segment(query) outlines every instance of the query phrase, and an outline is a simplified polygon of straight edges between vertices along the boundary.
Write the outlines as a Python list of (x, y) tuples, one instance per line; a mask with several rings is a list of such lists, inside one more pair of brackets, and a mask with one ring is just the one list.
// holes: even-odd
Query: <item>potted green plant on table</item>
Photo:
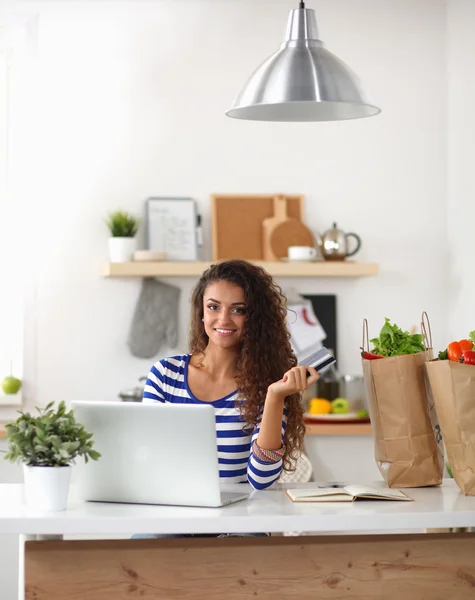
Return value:
[(109, 253), (110, 262), (126, 262), (133, 259), (133, 255), (136, 249), (136, 240), (135, 236), (138, 230), (138, 219), (132, 215), (124, 211), (110, 212), (106, 220), (111, 236), (108, 241)]
[(29, 412), (19, 411), (20, 417), (5, 426), (9, 446), (3, 457), (11, 462), (23, 463), (26, 503), (28, 507), (44, 510), (60, 511), (66, 508), (70, 481), (71, 467), (77, 457), (81, 457), (86, 461), (99, 459), (100, 453), (93, 449), (93, 435), (85, 430), (84, 426), (76, 421), (73, 410), (68, 411), (65, 402), (61, 401), (55, 409), (52, 401), (44, 409), (37, 408), (38, 416), (32, 416)]

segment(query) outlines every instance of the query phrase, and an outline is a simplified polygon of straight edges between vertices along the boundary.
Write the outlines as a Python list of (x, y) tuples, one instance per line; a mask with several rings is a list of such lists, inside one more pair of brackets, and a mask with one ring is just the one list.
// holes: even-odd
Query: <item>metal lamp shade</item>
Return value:
[(380, 112), (365, 92), (358, 77), (347, 65), (324, 47), (323, 43), (319, 40), (315, 14), (312, 9), (299, 8), (290, 11), (286, 35), (280, 49), (261, 64), (251, 76), (232, 106), (226, 113), (229, 117), (248, 120), (294, 122), (326, 121), (345, 120), (373, 116)]

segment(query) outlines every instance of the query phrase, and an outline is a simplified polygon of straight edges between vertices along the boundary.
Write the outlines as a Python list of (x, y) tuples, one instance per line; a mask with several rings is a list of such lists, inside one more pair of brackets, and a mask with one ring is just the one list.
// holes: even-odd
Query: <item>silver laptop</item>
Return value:
[(74, 476), (80, 497), (85, 500), (96, 501), (211, 507), (219, 507), (247, 498), (250, 493), (230, 493), (221, 491), (220, 486), (214, 410), (212, 406), (163, 404), (158, 402), (154, 405), (138, 403), (81, 401), (73, 401), (71, 405), (79, 422), (94, 435), (94, 448), (102, 454), (99, 460), (86, 462), (78, 458)]

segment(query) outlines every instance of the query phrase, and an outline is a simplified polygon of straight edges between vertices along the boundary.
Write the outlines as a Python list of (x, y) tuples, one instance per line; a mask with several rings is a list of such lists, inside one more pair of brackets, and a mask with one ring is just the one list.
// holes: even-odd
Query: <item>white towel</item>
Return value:
[(157, 355), (164, 344), (170, 347), (176, 347), (178, 340), (178, 315), (179, 301), (181, 292), (179, 288), (151, 278), (144, 278), (141, 290), (134, 314), (128, 338), (128, 346), (132, 354), (139, 358), (151, 358)]

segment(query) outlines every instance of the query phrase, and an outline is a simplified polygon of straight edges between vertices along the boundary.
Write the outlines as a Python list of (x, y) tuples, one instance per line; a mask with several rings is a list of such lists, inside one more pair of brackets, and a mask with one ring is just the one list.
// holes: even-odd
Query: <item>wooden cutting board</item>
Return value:
[[(211, 199), (212, 259), (217, 260), (240, 258), (251, 260), (264, 260), (263, 251), (263, 220), (274, 216), (274, 194), (212, 194)], [(285, 194), (287, 212), (287, 216), (302, 221), (304, 209), (304, 196), (295, 194)]]
[(288, 217), (285, 197), (279, 196), (274, 196), (274, 216), (263, 220), (262, 224), (263, 228), (263, 259), (269, 261), (275, 261), (287, 256), (287, 250), (289, 246), (314, 246), (314, 240), (312, 232), (298, 219)]

